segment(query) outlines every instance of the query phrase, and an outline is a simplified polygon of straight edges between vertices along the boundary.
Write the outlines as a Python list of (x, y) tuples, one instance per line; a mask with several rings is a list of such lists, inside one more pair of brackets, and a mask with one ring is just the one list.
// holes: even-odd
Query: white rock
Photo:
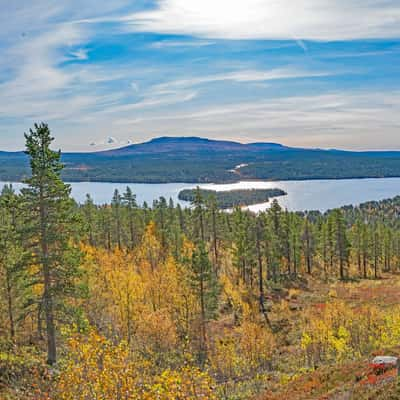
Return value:
[(373, 365), (374, 364), (391, 365), (396, 366), (398, 361), (398, 359), (397, 357), (389, 356), (376, 356), (372, 361)]

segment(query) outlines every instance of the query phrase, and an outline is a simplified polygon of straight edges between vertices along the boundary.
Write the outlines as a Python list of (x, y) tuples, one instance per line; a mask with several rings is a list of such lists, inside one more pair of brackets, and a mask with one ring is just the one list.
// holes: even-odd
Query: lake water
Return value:
[[(287, 192), (287, 196), (277, 198), (281, 206), (292, 211), (315, 210), (325, 211), (329, 209), (351, 204), (356, 205), (360, 203), (372, 200), (380, 200), (400, 195), (400, 178), (381, 178), (377, 179), (324, 180), (294, 181), (278, 181), (272, 182), (248, 181), (231, 184), (199, 184), (201, 188), (220, 191), (238, 189), (267, 188), (279, 188)], [(188, 204), (177, 199), (180, 190), (187, 188), (195, 188), (196, 184), (175, 183), (161, 184), (129, 184), (85, 182), (81, 183), (72, 183), (72, 196), (79, 202), (84, 202), (88, 192), (97, 204), (110, 203), (115, 188), (123, 193), (128, 185), (136, 195), (138, 203), (142, 205), (145, 200), (149, 205), (161, 196), (167, 199), (171, 198), (183, 205)], [(264, 203), (248, 207), (253, 211), (266, 210), (271, 203)], [(13, 183), (14, 189), (20, 189), (23, 185), (19, 183)], [(0, 187), (4, 186), (5, 182), (0, 182)]]

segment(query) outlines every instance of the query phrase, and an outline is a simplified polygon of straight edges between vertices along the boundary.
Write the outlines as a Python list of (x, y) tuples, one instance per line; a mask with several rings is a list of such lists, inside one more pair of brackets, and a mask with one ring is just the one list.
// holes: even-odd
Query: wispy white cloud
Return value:
[(183, 91), (176, 91), (178, 92), (165, 93), (163, 94), (159, 93), (156, 95), (147, 95), (143, 98), (138, 101), (134, 102), (130, 102), (113, 106), (101, 111), (108, 114), (117, 114), (123, 112), (127, 112), (149, 108), (174, 105), (175, 104), (188, 102), (194, 99), (197, 95), (197, 91), (189, 91), (191, 92)]
[(132, 88), (134, 92), (139, 92), (139, 84), (135, 82), (131, 82), (131, 88)]
[(381, 57), (387, 55), (392, 55), (398, 53), (400, 53), (400, 49), (399, 47), (395, 47), (389, 50), (364, 51), (354, 52), (355, 51), (346, 52), (340, 51), (342, 52), (335, 51), (333, 52), (320, 55), (321, 58), (329, 59), (348, 58), (371, 57)]
[(183, 48), (190, 47), (200, 47), (213, 45), (216, 42), (201, 40), (179, 40), (181, 41), (175, 40), (164, 40), (160, 41), (157, 41), (150, 44), (150, 47), (153, 48), (157, 49), (183, 47)]
[(244, 70), (244, 69), (211, 75), (207, 75), (188, 78), (166, 82), (155, 86), (156, 91), (161, 91), (173, 88), (180, 88), (197, 86), (211, 83), (229, 81), (239, 83), (262, 82), (278, 80), (323, 77), (334, 75), (337, 72), (321, 71), (307, 71), (291, 68), (276, 68), (278, 69), (264, 70)]
[[(88, 57), (88, 49), (84, 46), (94, 33), (86, 26), (69, 22), (68, 16), (74, 17), (80, 13), (93, 15), (93, 9), (87, 8), (89, 2), (93, 6), (94, 2), (89, 0), (80, 6), (78, 0), (71, 0), (68, 4), (52, 0), (39, 0), (32, 3), (24, 0), (12, 4), (12, 2), (1, 8), (0, 23), (3, 28), (0, 33), (0, 50), (2, 54), (0, 61), (0, 118), (24, 120), (30, 124), (36, 120), (57, 120), (77, 117), (107, 104), (112, 105), (121, 95), (115, 92), (107, 93), (100, 89), (102, 84), (122, 77), (117, 70), (107, 70), (98, 65), (79, 65), (75, 61), (85, 61)], [(98, 6), (97, 11), (111, 10), (108, 6)], [(17, 26), (20, 34), (10, 35)], [(64, 65), (65, 62), (75, 62), (69, 65)], [(120, 0), (114, 3), (121, 4)]]
[(87, 60), (88, 58), (88, 50), (86, 49), (81, 48), (70, 52), (69, 54), (71, 55), (73, 59), (80, 60)]
[[(382, 132), (379, 145), (397, 145), (400, 109), (399, 93), (382, 90), (378, 93), (351, 94), (349, 79), (341, 88), (348, 93), (327, 95), (334, 79), (319, 79), (342, 74), (339, 68), (330, 66), (328, 57), (351, 57), (355, 54), (378, 57), (393, 51), (394, 47), (380, 51), (378, 46), (361, 47), (348, 46), (348, 52), (333, 44), (331, 51), (318, 53), (318, 62), (312, 52), (317, 45), (306, 40), (325, 40), (400, 37), (400, 5), (399, 1), (346, 0), (249, 0), (245, 1), (217, 0), (160, 0), (148, 11), (138, 11), (146, 0), (111, 0), (106, 2), (73, 0), (62, 2), (58, 0), (20, 0), (1, 3), (0, 18), (0, 129), (9, 135), (1, 137), (0, 148), (11, 143), (10, 135), (19, 135), (35, 121), (46, 120), (56, 127), (60, 145), (68, 149), (83, 149), (91, 137), (97, 146), (127, 143), (128, 137), (143, 140), (155, 135), (196, 135), (246, 140), (277, 140), (292, 144), (337, 147), (375, 147), (376, 131)], [(218, 39), (285, 39), (285, 42), (232, 42)], [(104, 53), (115, 44), (118, 51), (105, 60)], [(173, 39), (169, 36), (142, 35), (141, 32), (177, 34)], [(97, 44), (104, 40), (101, 57), (96, 58)], [(21, 148), (23, 139), (15, 140), (11, 148)], [(117, 142), (107, 144), (104, 137), (114, 137)], [(357, 65), (351, 65), (351, 73), (358, 73)], [(132, 53), (119, 56), (119, 49)], [(149, 44), (149, 37), (158, 37), (154, 43)], [(296, 45), (311, 55), (301, 54)], [(300, 96), (306, 92), (314, 95)]]
[[(203, 108), (199, 110), (163, 115), (150, 115), (146, 118), (119, 120), (118, 125), (126, 124), (136, 131), (151, 131), (155, 135), (204, 135), (205, 131), (208, 137), (223, 138), (241, 141), (278, 141), (289, 145), (345, 148), (354, 149), (392, 148), (400, 127), (400, 91), (387, 93), (334, 93), (322, 95), (298, 96), (272, 99), (268, 101), (247, 102), (235, 103)], [(378, 144), (375, 136), (381, 132), (386, 133), (380, 136)]]
[(348, 40), (368, 38), (391, 38), (400, 36), (400, 3), (396, 0), (379, 1), (375, 0), (266, 0), (249, 0), (243, 1), (221, 0), (158, 0), (157, 5), (154, 9), (125, 16), (119, 19), (132, 31), (137, 31), (192, 35), (205, 38), (243, 39)]
[(46, 115), (50, 109), (40, 109), (41, 103), (51, 99), (55, 101), (54, 96), (72, 83), (73, 76), (64, 70), (57, 68), (57, 64), (62, 56), (58, 47), (79, 44), (84, 34), (82, 30), (67, 24), (57, 26), (52, 31), (38, 34), (5, 50), (6, 55), (12, 60), (13, 69), (11, 77), (0, 84), (0, 115), (12, 116), (33, 115), (35, 110)]

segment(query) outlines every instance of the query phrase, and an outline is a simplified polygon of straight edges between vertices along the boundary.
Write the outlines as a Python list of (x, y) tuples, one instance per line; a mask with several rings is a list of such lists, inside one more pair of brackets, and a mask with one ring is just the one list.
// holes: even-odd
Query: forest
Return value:
[(271, 198), (286, 195), (285, 191), (276, 188), (272, 189), (245, 189), (225, 191), (216, 191), (197, 188), (198, 189), (185, 189), (179, 192), (178, 196), (179, 200), (187, 201), (193, 203), (199, 195), (204, 202), (209, 203), (213, 201), (216, 202), (216, 206), (221, 209), (228, 209), (237, 206), (246, 206), (268, 202)]
[(393, 380), (376, 381), (365, 371), (366, 359), (380, 352), (400, 354), (400, 197), (322, 212), (315, 211), (296, 213), (283, 210), (275, 199), (269, 211), (254, 214), (237, 207), (230, 213), (221, 211), (215, 202), (197, 192), (190, 208), (183, 208), (164, 198), (139, 207), (129, 185), (123, 194), (115, 190), (111, 204), (96, 205), (88, 194), (85, 204), (78, 204), (70, 197), (70, 187), (61, 180), (61, 154), (50, 149), (53, 139), (46, 124), (38, 124), (25, 137), (31, 172), (24, 189), (19, 194), (9, 185), (4, 187), (0, 199), (0, 398), (6, 400), (85, 400), (262, 399), (335, 399), (331, 395), (350, 388), (354, 399), (395, 399), (397, 389)]
[[(363, 178), (400, 177), (400, 151), (382, 151), (358, 152), (331, 150), (294, 148), (272, 143), (251, 143), (247, 144), (194, 137), (159, 137), (144, 143), (135, 144), (117, 149), (99, 152), (73, 153), (63, 153), (61, 161), (64, 165), (61, 175), (62, 179), (68, 182), (82, 182), (155, 183), (181, 182), (186, 183), (225, 183), (256, 179), (273, 180), (342, 179)], [(22, 152), (0, 152), (0, 181), (20, 181), (30, 176), (29, 158)], [(239, 165), (244, 165), (239, 169), (235, 169)]]

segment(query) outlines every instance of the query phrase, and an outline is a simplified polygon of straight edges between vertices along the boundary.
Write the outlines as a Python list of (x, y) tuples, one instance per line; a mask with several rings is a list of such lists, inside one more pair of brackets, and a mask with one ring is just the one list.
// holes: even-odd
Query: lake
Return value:
[[(247, 181), (230, 184), (199, 184), (201, 188), (220, 191), (224, 190), (262, 188), (279, 188), (287, 192), (287, 196), (279, 197), (278, 201), (281, 206), (291, 211), (316, 210), (325, 211), (329, 209), (353, 204), (353, 205), (372, 200), (380, 200), (400, 195), (400, 178), (380, 178), (377, 179), (316, 180), (300, 181), (277, 181), (273, 182), (257, 181)], [(129, 184), (87, 182), (71, 183), (73, 198), (79, 202), (84, 202), (87, 192), (91, 195), (96, 204), (110, 203), (115, 188), (123, 193), (128, 185), (136, 195), (138, 203), (142, 205), (145, 200), (149, 205), (161, 196), (167, 199), (171, 198), (183, 205), (189, 204), (178, 200), (178, 192), (183, 189), (196, 187), (196, 184), (175, 183), (161, 184)], [(260, 211), (268, 208), (271, 203), (264, 203), (248, 207), (253, 211)], [(20, 189), (23, 185), (19, 183), (13, 183), (14, 189)], [(5, 182), (0, 182), (0, 187), (4, 186)]]

